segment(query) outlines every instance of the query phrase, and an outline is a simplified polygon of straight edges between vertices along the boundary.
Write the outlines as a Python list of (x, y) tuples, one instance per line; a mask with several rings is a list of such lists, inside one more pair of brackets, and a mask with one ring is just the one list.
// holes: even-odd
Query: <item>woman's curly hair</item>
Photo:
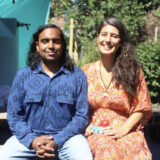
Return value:
[(116, 81), (116, 86), (118, 89), (121, 84), (124, 89), (124, 90), (132, 96), (133, 96), (136, 94), (138, 82), (139, 82), (140, 66), (138, 62), (135, 58), (134, 53), (134, 47), (131, 42), (129, 37), (128, 32), (124, 24), (118, 19), (112, 17), (108, 17), (103, 20), (99, 26), (97, 34), (99, 35), (103, 27), (108, 24), (113, 26), (117, 28), (119, 30), (120, 36), (120, 41), (121, 45), (118, 49), (114, 58), (114, 64), (112, 69), (113, 77), (112, 79)]
[(47, 25), (40, 26), (37, 30), (33, 35), (32, 40), (29, 51), (28, 52), (27, 62), (26, 62), (28, 66), (30, 66), (33, 71), (37, 67), (41, 60), (41, 57), (37, 51), (36, 46), (37, 41), (38, 43), (39, 36), (42, 31), (48, 28), (53, 28), (57, 29), (60, 33), (60, 37), (61, 35), (63, 49), (61, 58), (60, 59), (60, 65), (65, 67), (66, 68), (71, 71), (73, 70), (73, 64), (70, 58), (66, 48), (66, 43), (63, 32), (62, 31), (60, 28), (53, 24), (45, 24)]

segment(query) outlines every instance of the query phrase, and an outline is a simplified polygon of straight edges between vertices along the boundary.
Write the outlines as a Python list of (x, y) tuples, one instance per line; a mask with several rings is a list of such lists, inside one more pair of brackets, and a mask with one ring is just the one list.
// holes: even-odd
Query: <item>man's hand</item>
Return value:
[(34, 148), (36, 152), (36, 153), (39, 158), (54, 158), (55, 156), (55, 154), (53, 153), (56, 147), (56, 143), (54, 141), (52, 136), (42, 136), (35, 138), (32, 143), (33, 150)]
[[(45, 145), (41, 145), (40, 148), (45, 151), (43, 155), (45, 158), (54, 158), (55, 156), (56, 155), (52, 152), (56, 149), (57, 146), (53, 139), (51, 140), (49, 140)], [(39, 152), (37, 152), (38, 154), (39, 156)]]

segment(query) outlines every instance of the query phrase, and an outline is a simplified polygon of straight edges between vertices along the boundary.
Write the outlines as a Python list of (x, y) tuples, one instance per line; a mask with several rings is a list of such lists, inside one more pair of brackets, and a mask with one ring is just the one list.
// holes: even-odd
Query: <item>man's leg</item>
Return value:
[(0, 159), (5, 160), (36, 160), (36, 155), (34, 150), (30, 150), (27, 148), (22, 144), (21, 144), (15, 136), (11, 136), (13, 137), (9, 138), (3, 146), (1, 150), (0, 151)]
[(90, 160), (94, 159), (92, 157), (91, 151), (89, 147), (88, 143), (86, 139), (83, 135), (78, 135), (74, 136), (67, 141), (65, 143), (61, 149), (59, 151), (59, 159), (62, 160)]

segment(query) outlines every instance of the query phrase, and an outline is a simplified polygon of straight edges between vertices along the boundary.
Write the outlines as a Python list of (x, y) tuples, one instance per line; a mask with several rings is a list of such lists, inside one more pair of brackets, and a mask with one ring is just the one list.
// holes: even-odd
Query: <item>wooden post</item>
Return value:
[(69, 44), (69, 54), (72, 59), (73, 57), (73, 35), (74, 25), (74, 21), (72, 17), (70, 20), (70, 31)]
[(158, 37), (157, 39), (158, 35), (158, 27), (156, 27), (155, 30), (155, 39), (153, 40), (157, 41)]
[(74, 61), (77, 62), (78, 61), (78, 57), (77, 46), (77, 41), (75, 40), (74, 48), (75, 46), (74, 51)]

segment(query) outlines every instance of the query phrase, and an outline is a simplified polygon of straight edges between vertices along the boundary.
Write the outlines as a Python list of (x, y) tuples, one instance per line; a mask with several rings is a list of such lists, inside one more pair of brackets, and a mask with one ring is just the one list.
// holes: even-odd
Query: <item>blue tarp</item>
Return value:
[(9, 93), (10, 93), (10, 87), (6, 85), (2, 86), (0, 86), (0, 112), (6, 112), (7, 105)]
[(0, 28), (1, 32), (0, 33), (0, 37), (8, 37), (11, 38), (9, 37), (13, 38), (14, 36), (14, 35), (6, 26), (1, 20), (0, 23)]

